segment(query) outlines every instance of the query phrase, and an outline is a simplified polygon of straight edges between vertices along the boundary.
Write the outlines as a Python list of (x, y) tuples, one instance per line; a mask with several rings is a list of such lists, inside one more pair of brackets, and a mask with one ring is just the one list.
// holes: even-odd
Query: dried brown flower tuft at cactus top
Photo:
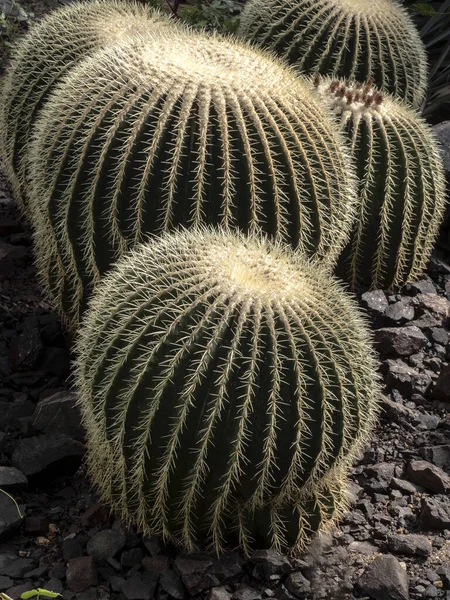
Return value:
[(75, 2), (48, 15), (17, 43), (13, 59), (4, 77), (0, 99), (0, 152), (16, 196), (25, 211), (27, 202), (25, 193), (26, 179), (25, 153), (33, 125), (48, 95), (57, 82), (76, 64), (94, 51), (133, 34), (155, 32), (159, 26), (176, 27), (175, 22), (168, 17), (137, 2), (116, 0), (93, 0), (88, 2)]
[(39, 223), (37, 235), (38, 261), (43, 278), (57, 306), (76, 320), (93, 285), (123, 252), (154, 233), (201, 223), (226, 226), (248, 232), (259, 230), (302, 249), (308, 256), (318, 256), (333, 264), (349, 235), (356, 200), (354, 174), (343, 138), (310, 85), (268, 54), (234, 40), (200, 33), (165, 30), (155, 36), (130, 39), (81, 63), (57, 89), (41, 112), (29, 154), (34, 187), (31, 191), (34, 222)]

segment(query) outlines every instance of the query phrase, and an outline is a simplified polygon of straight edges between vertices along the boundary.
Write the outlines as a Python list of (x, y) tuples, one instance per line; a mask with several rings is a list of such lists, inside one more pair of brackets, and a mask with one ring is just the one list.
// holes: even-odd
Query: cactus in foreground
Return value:
[(237, 535), (244, 549), (255, 543), (284, 549), (304, 544), (343, 502), (342, 485), (349, 462), (366, 438), (376, 415), (378, 392), (375, 364), (366, 324), (353, 300), (330, 278), (325, 267), (279, 245), (242, 235), (194, 229), (160, 236), (126, 255), (99, 284), (86, 314), (78, 340), (76, 378), (84, 424), (87, 431), (89, 471), (102, 496), (122, 517), (149, 533), (162, 534), (189, 549), (199, 540), (210, 542), (218, 550), (228, 534)]
[(425, 96), (427, 81), (427, 67), (425, 47), (407, 11), (395, 0), (249, 0), (242, 14), (239, 35), (273, 50), (302, 72), (316, 72), (336, 77), (353, 78), (364, 82), (371, 76), (381, 89), (408, 101), (415, 106), (419, 106)]
[(37, 258), (42, 278), (57, 306), (76, 321), (91, 287), (125, 250), (161, 231), (200, 223), (224, 226), (250, 232), (260, 228), (275, 239), (282, 239), (308, 254), (334, 262), (348, 237), (356, 201), (354, 180), (343, 138), (310, 85), (270, 56), (234, 41), (203, 33), (166, 31), (155, 37), (128, 40), (81, 63), (51, 96), (41, 114), (30, 150), (30, 167), (34, 188), (30, 191), (33, 219), (36, 225)]
[(348, 281), (353, 289), (358, 286), (387, 289), (398, 288), (420, 276), (427, 264), (446, 206), (445, 180), (442, 160), (433, 131), (414, 110), (390, 96), (379, 92), (370, 81), (365, 84), (326, 79), (322, 80), (316, 76), (314, 82), (321, 96), (330, 102), (349, 139), (357, 168), (359, 183), (359, 211), (350, 240), (338, 260), (337, 275)]
[(19, 41), (16, 47), (14, 56), (3, 80), (0, 98), (0, 147), (4, 164), (15, 194), (25, 213), (27, 203), (25, 190), (26, 178), (26, 168), (25, 155), (33, 124), (48, 95), (58, 81), (78, 62), (96, 50), (132, 34), (154, 31), (161, 25), (168, 26), (171, 19), (140, 4), (116, 0), (94, 0), (89, 2), (77, 2), (53, 12)]

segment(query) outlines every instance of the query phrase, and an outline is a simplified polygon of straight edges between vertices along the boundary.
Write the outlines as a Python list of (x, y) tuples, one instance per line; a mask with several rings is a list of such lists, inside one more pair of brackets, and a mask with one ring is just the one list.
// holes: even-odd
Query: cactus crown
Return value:
[(164, 14), (136, 2), (113, 0), (91, 0), (87, 2), (76, 2), (54, 11), (47, 16), (16, 44), (14, 55), (4, 77), (0, 99), (0, 146), (4, 163), (15, 194), (23, 210), (27, 213), (26, 182), (26, 147), (31, 134), (32, 127), (48, 95), (56, 84), (74, 65), (96, 50), (138, 33), (149, 35), (160, 27), (176, 27), (175, 23)]
[(351, 238), (339, 259), (337, 273), (355, 287), (359, 284), (365, 287), (392, 289), (402, 286), (420, 276), (428, 261), (446, 207), (445, 180), (442, 161), (436, 139), (431, 129), (415, 110), (388, 94), (379, 92), (371, 79), (365, 83), (324, 78), (314, 75), (312, 82), (322, 98), (331, 105), (349, 139), (357, 167), (360, 199), (359, 214)]
[(381, 0), (374, 2), (367, 0), (249, 0), (241, 16), (240, 35), (273, 50), (302, 72), (317, 72), (336, 77), (346, 77), (362, 81), (372, 77), (380, 89), (389, 92), (418, 106), (425, 96), (427, 80), (427, 69), (425, 48), (408, 13), (396, 0)]
[(78, 341), (77, 378), (84, 423), (88, 431), (88, 468), (104, 499), (126, 518), (147, 532), (162, 533), (191, 550), (196, 541), (206, 538), (219, 550), (227, 532), (236, 532), (244, 548), (251, 546), (252, 540), (281, 549), (305, 543), (320, 524), (328, 520), (342, 501), (340, 486), (346, 467), (370, 429), (377, 407), (378, 387), (373, 356), (365, 323), (353, 301), (332, 281), (323, 266), (260, 239), (197, 229), (167, 234), (127, 254), (99, 284), (85, 318)]
[(55, 91), (40, 114), (29, 153), (32, 177), (31, 210), (37, 227), (38, 265), (56, 303), (76, 320), (87, 289), (126, 250), (154, 234), (180, 226), (202, 224), (221, 225), (250, 232), (260, 229), (332, 264), (349, 235), (355, 204), (354, 175), (343, 139), (308, 83), (268, 55), (231, 39), (199, 33), (170, 32), (167, 28), (156, 37), (136, 37), (99, 53), (77, 66)]

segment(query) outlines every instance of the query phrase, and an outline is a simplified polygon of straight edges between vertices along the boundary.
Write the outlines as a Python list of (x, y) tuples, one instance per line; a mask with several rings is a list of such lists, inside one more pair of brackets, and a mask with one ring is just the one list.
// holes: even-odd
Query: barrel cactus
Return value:
[(124, 256), (97, 287), (83, 321), (77, 345), (76, 384), (88, 442), (88, 469), (104, 500), (125, 519), (147, 533), (161, 534), (190, 550), (198, 542), (209, 542), (218, 551), (229, 534), (237, 536), (244, 548), (261, 545), (282, 549), (305, 544), (318, 527), (333, 519), (344, 504), (343, 483), (348, 464), (369, 433), (378, 405), (378, 384), (368, 330), (355, 302), (331, 279), (323, 264), (307, 260), (286, 247), (251, 236), (195, 228), (156, 237)]
[(243, 12), (239, 31), (240, 35), (273, 50), (302, 72), (317, 72), (335, 77), (353, 78), (364, 81), (371, 77), (380, 88), (418, 106), (424, 98), (427, 82), (427, 63), (424, 45), (408, 13), (396, 0), (269, 0), (249, 0)]
[(123, 252), (151, 235), (182, 226), (204, 223), (239, 229), (247, 233), (260, 228), (273, 238), (282, 239), (312, 255), (334, 262), (348, 237), (355, 208), (355, 189), (350, 162), (343, 138), (309, 84), (268, 55), (234, 41), (203, 33), (166, 31), (157, 36), (130, 39), (79, 64), (50, 97), (39, 118), (30, 150), (31, 210), (36, 227), (37, 257), (42, 278), (56, 304), (75, 322), (92, 286)]
[(15, 54), (4, 78), (0, 98), (0, 147), (3, 161), (18, 201), (26, 212), (26, 200), (24, 188), (26, 179), (25, 153), (33, 124), (48, 95), (57, 81), (79, 61), (97, 49), (137, 32), (149, 32), (161, 25), (168, 26), (172, 21), (167, 17), (141, 4), (127, 2), (120, 0), (95, 0), (88, 2), (77, 2), (53, 12), (18, 42)]
[(436, 139), (431, 129), (413, 109), (390, 96), (379, 92), (370, 81), (364, 84), (315, 77), (314, 82), (322, 98), (329, 100), (349, 139), (356, 164), (359, 181), (359, 211), (350, 240), (338, 261), (337, 274), (351, 284), (352, 288), (360, 286), (387, 289), (398, 288), (418, 277), (426, 266), (443, 217), (446, 203), (444, 169)]

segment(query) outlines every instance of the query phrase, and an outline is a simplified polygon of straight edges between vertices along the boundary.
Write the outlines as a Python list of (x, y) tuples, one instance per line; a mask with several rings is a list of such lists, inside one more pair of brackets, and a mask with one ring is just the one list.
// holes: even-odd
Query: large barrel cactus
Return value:
[(93, 0), (89, 2), (77, 2), (53, 12), (19, 41), (16, 47), (14, 56), (3, 80), (0, 98), (0, 152), (17, 199), (26, 211), (25, 181), (26, 177), (25, 153), (33, 124), (49, 93), (60, 79), (78, 62), (97, 49), (112, 43), (134, 33), (155, 31), (159, 25), (168, 26), (172, 21), (167, 17), (141, 4), (117, 0)]
[(99, 284), (86, 314), (78, 340), (76, 380), (80, 392), (79, 401), (87, 434), (89, 471), (102, 496), (125, 519), (149, 533), (162, 534), (189, 549), (202, 540), (219, 549), (229, 534), (237, 536), (245, 549), (254, 544), (284, 549), (306, 543), (319, 526), (332, 519), (344, 501), (342, 486), (347, 466), (370, 430), (377, 409), (378, 386), (367, 326), (353, 300), (331, 279), (323, 265), (307, 261), (301, 255), (254, 237), (193, 229), (157, 237), (127, 254)]
[(315, 78), (314, 82), (324, 100), (329, 100), (349, 139), (357, 168), (359, 183), (359, 213), (349, 242), (339, 258), (337, 273), (354, 288), (358, 286), (387, 289), (398, 288), (420, 276), (426, 266), (442, 220), (446, 204), (445, 183), (442, 159), (433, 131), (414, 110), (390, 96), (379, 92), (370, 81), (365, 84)]
[(395, 0), (248, 0), (241, 18), (240, 35), (261, 45), (272, 49), (302, 72), (317, 72), (335, 77), (353, 78), (363, 81), (371, 76), (380, 88), (418, 106), (425, 95), (427, 80), (426, 52), (422, 41), (410, 17), (404, 8)]
[(348, 237), (355, 206), (355, 188), (350, 164), (341, 134), (307, 81), (301, 79), (269, 56), (231, 40), (201, 33), (164, 31), (156, 37), (133, 39), (101, 52), (76, 67), (49, 99), (39, 118), (30, 152), (30, 170), (34, 186), (31, 191), (33, 220), (37, 226), (37, 258), (42, 278), (57, 306), (75, 320), (92, 286), (126, 249), (145, 239), (150, 234), (201, 223), (218, 224), (250, 232), (260, 228), (274, 238), (284, 240), (312, 255), (334, 262)]

